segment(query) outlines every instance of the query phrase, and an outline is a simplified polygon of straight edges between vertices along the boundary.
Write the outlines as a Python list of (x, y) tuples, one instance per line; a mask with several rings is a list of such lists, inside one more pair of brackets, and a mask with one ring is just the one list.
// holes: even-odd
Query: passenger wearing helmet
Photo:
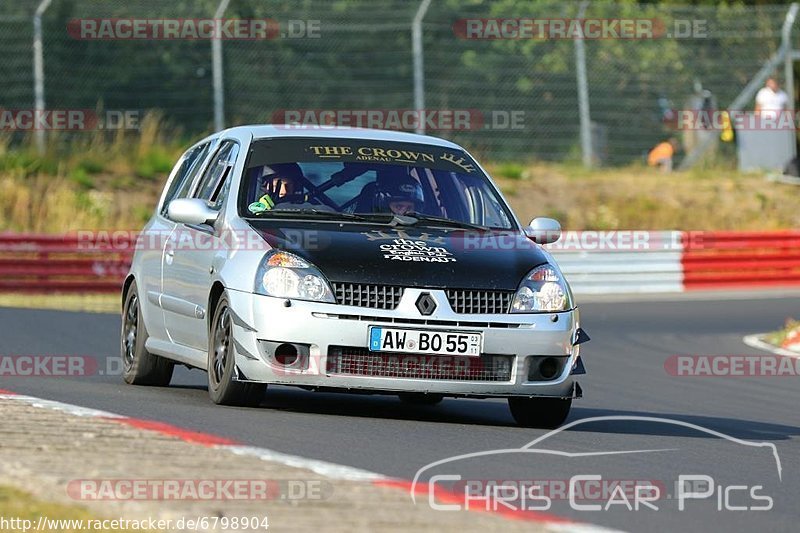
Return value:
[(403, 172), (380, 173), (376, 182), (377, 186), (375, 212), (389, 212), (401, 215), (412, 212), (418, 212), (423, 209), (424, 200), (423, 191), (421, 185), (403, 169)]

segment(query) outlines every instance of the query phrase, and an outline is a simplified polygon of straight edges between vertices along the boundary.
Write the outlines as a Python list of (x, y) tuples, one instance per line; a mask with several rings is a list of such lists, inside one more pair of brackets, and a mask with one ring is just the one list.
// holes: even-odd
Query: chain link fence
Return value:
[[(225, 125), (271, 122), (285, 110), (406, 110), (415, 108), (412, 24), (423, 0), (307, 0), (292, 2), (265, 0), (125, 0), (53, 0), (41, 16), (46, 109), (85, 108), (156, 110), (189, 137), (214, 129), (214, 103), (212, 45), (209, 39), (78, 39), (68, 28), (80, 19), (210, 19), (222, 6), (224, 19), (270, 19), (280, 26), (270, 39), (222, 40), (222, 83)], [(629, 21), (649, 20), (660, 31), (656, 38), (605, 38), (584, 40), (592, 140), (596, 164), (614, 165), (640, 161), (648, 149), (674, 132), (670, 120), (674, 109), (686, 109), (701, 90), (708, 90), (720, 107), (728, 105), (779, 47), (788, 5), (669, 6), (597, 2), (589, 3), (581, 19)], [(506, 19), (569, 20), (578, 17), (580, 4), (546, 0), (433, 1), (421, 19), (424, 107), (429, 110), (469, 110), (483, 118), (466, 128), (428, 129), (428, 133), (451, 138), (490, 160), (581, 160), (580, 114), (574, 37), (524, 38), (470, 38), (461, 31), (468, 20)], [(40, 1), (0, 0), (0, 109), (34, 107), (33, 18)]]

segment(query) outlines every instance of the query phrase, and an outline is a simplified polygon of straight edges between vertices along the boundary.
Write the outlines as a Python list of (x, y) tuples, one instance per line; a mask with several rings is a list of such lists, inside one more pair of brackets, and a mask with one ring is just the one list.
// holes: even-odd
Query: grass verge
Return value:
[(121, 306), (120, 296), (116, 294), (80, 294), (58, 293), (37, 295), (23, 294), (6, 294), (0, 293), (0, 307), (40, 309), (50, 309), (66, 311), (101, 313), (119, 313)]
[(524, 167), (521, 173), (515, 168), (508, 169), (507, 165), (489, 166), (489, 170), (522, 222), (526, 223), (536, 216), (547, 216), (558, 219), (564, 228), (571, 230), (604, 230), (627, 229), (658, 230), (769, 230), (793, 228), (800, 225), (800, 187), (768, 181), (763, 175), (741, 173), (723, 168), (709, 168), (665, 174), (644, 166), (636, 166), (588, 171), (580, 167), (564, 164), (534, 163)]
[(150, 216), (172, 166), (190, 141), (164, 126), (158, 114), (148, 114), (142, 120), (139, 130), (131, 132), (109, 132), (98, 130), (60, 139), (57, 132), (51, 132), (46, 152), (38, 155), (30, 138), (20, 144), (13, 143), (10, 136), (0, 134), (0, 231), (55, 233), (82, 230), (111, 229), (139, 229)]
[(770, 332), (763, 336), (763, 340), (768, 343), (778, 347), (782, 347), (788, 336), (797, 331), (800, 327), (800, 321), (796, 320), (792, 318), (788, 318), (783, 328), (779, 330)]
[[(800, 225), (800, 187), (766, 180), (763, 175), (743, 174), (721, 164), (668, 174), (640, 165), (589, 170), (573, 163), (513, 162), (486, 165), (523, 223), (538, 215), (556, 218), (568, 230), (663, 229), (686, 230), (767, 230), (792, 228)], [(52, 135), (45, 155), (36, 154), (31, 141), (12, 145), (10, 137), (0, 135), (0, 231), (56, 233), (81, 230), (138, 230), (150, 216), (173, 164), (192, 140), (173, 133), (157, 115), (146, 115), (137, 132), (91, 132), (68, 140)]]
[[(103, 519), (81, 507), (47, 502), (38, 499), (27, 493), (8, 486), (0, 486), (0, 516), (8, 523), (0, 525), (3, 531), (24, 531), (25, 526), (29, 526), (28, 531), (34, 530), (39, 524), (40, 516), (48, 522), (42, 524), (42, 531), (62, 533), (70, 533), (89, 530), (86, 526), (91, 523), (102, 524)], [(95, 529), (109, 532), (130, 530), (106, 528)], [(15, 528), (14, 522), (9, 522), (17, 519)]]

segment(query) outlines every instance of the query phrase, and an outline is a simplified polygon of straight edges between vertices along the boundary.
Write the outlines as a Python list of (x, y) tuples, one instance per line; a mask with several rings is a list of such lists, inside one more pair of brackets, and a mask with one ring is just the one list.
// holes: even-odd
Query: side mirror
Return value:
[(170, 201), (168, 207), (168, 217), (172, 220), (176, 222), (195, 225), (206, 224), (213, 224), (216, 220), (219, 213), (209, 207), (205, 201), (201, 199), (191, 198), (183, 198)]
[(553, 243), (559, 240), (561, 236), (561, 227), (559, 222), (555, 219), (543, 217), (537, 217), (532, 220), (529, 227), (525, 228), (525, 232), (528, 237), (538, 244), (548, 244)]

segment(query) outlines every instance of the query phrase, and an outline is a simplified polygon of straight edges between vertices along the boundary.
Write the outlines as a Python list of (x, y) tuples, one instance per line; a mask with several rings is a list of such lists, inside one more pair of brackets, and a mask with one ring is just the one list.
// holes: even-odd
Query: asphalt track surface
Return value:
[[(742, 440), (774, 443), (782, 467), (780, 480), (774, 455), (769, 448), (750, 446), (675, 423), (629, 419), (582, 423), (539, 442), (535, 448), (567, 453), (602, 454), (585, 456), (513, 452), (547, 431), (516, 428), (503, 400), (447, 399), (437, 407), (405, 406), (393, 397), (322, 393), (276, 387), (269, 390), (260, 408), (224, 408), (211, 404), (205, 389), (205, 372), (178, 368), (170, 388), (127, 387), (117, 375), (62, 378), (0, 377), (0, 389), (168, 423), (229, 437), (244, 443), (410, 479), (426, 464), (462, 454), (501, 449), (509, 451), (453, 461), (425, 471), (422, 480), (434, 474), (457, 475), (479, 487), (498, 479), (519, 487), (535, 480), (551, 498), (550, 513), (630, 531), (678, 530), (695, 531), (796, 531), (800, 515), (800, 399), (798, 377), (676, 377), (665, 371), (665, 361), (672, 354), (716, 355), (761, 353), (741, 343), (743, 335), (774, 329), (788, 317), (800, 314), (799, 297), (767, 298), (651, 301), (589, 302), (581, 306), (582, 325), (593, 339), (583, 348), (588, 374), (581, 381), (585, 398), (574, 403), (569, 421), (594, 417), (654, 417), (693, 424)], [(118, 316), (34, 310), (0, 309), (0, 354), (64, 354), (93, 356), (104, 369), (106, 357), (118, 357)], [(606, 481), (657, 485), (662, 492), (655, 511), (642, 504), (637, 512), (621, 504), (599, 511), (578, 510), (558, 491), (574, 475), (598, 474)], [(705, 499), (684, 499), (685, 508), (681, 511), (674, 484), (681, 475), (707, 475), (713, 480), (713, 494)], [(593, 492), (575, 504), (606, 504), (611, 495)], [(771, 511), (733, 510), (729, 507), (764, 506), (763, 494), (773, 499)], [(610, 455), (607, 451), (660, 450)], [(528, 507), (543, 506), (543, 500), (527, 500)], [(589, 486), (578, 482), (576, 495)], [(625, 498), (633, 505), (633, 494), (627, 490)]]

